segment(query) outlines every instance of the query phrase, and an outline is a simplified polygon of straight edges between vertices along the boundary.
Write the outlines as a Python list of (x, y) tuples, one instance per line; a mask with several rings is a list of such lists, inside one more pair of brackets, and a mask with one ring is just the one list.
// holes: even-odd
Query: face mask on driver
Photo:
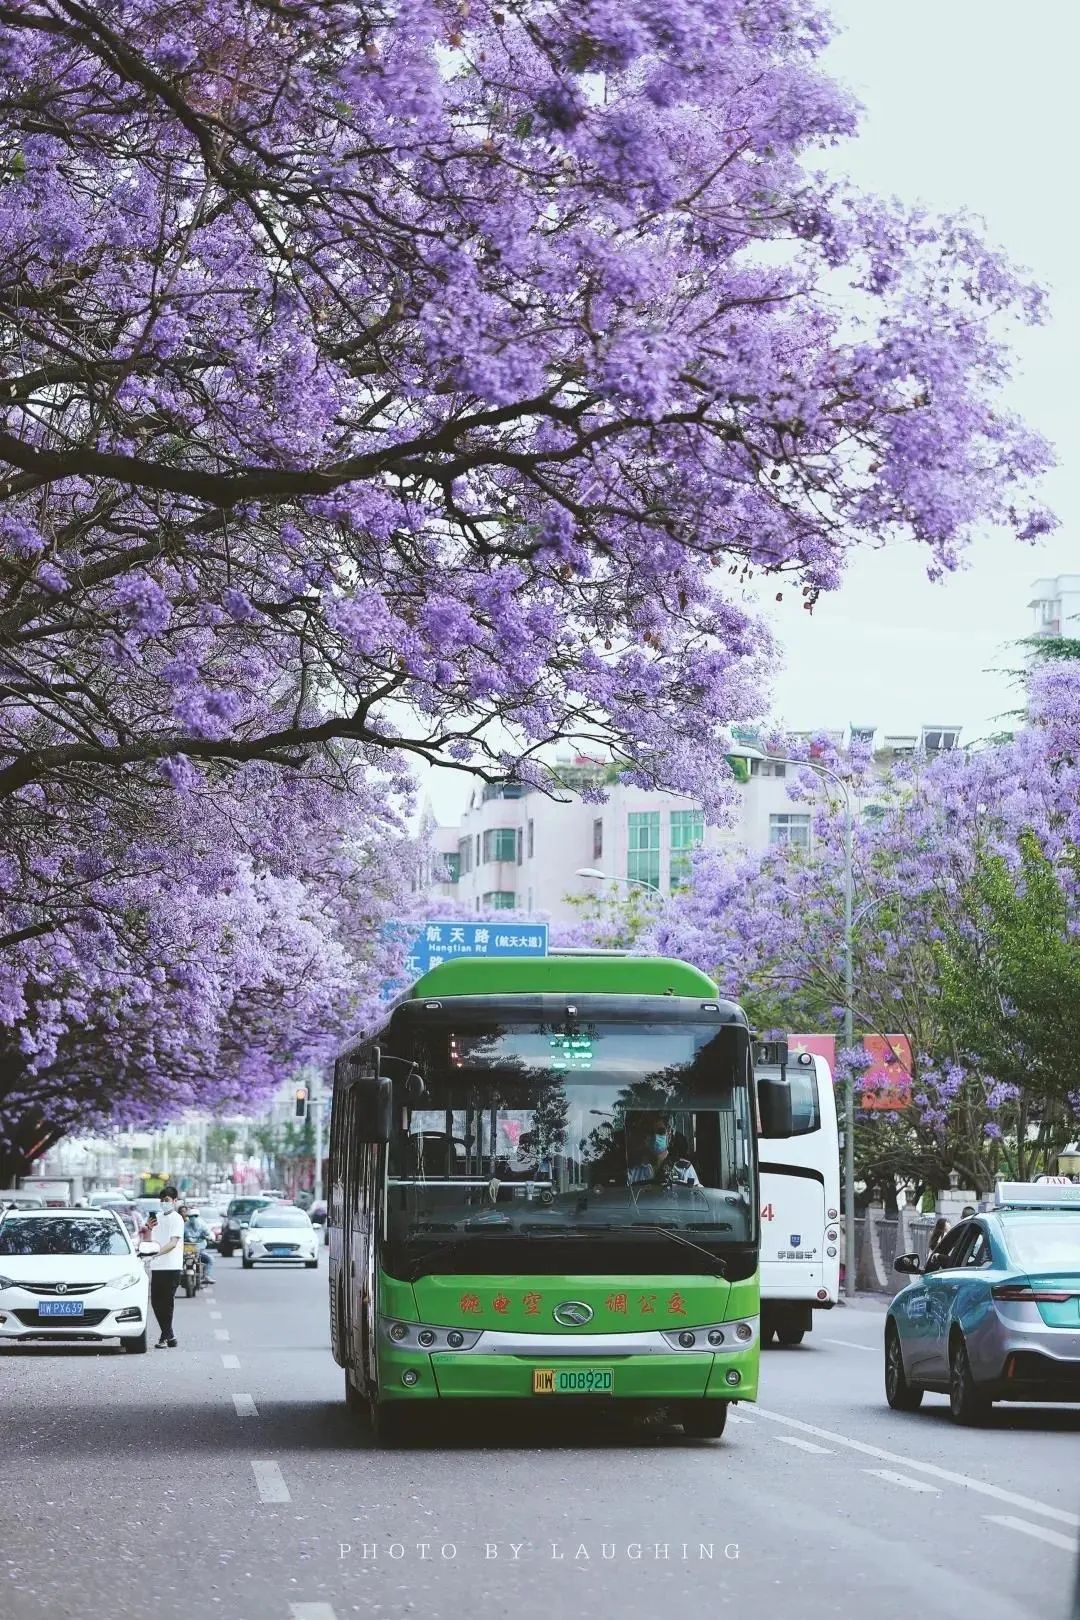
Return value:
[(666, 1133), (655, 1133), (652, 1138), (652, 1146), (654, 1151), (659, 1152), (663, 1152), (667, 1150), (668, 1144), (668, 1137)]

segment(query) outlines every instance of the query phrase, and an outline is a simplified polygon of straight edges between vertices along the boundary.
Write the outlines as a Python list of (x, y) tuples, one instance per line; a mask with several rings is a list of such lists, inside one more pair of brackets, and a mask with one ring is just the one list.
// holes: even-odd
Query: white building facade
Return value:
[[(667, 895), (686, 882), (695, 848), (759, 851), (780, 843), (810, 847), (814, 803), (790, 798), (788, 775), (799, 767), (750, 758), (730, 823), (707, 827), (702, 810), (691, 798), (612, 782), (605, 785), (606, 803), (591, 803), (564, 789), (558, 797), (515, 783), (477, 785), (458, 827), (428, 827), (429, 866), (424, 887), (431, 896), (456, 901), (472, 911), (510, 909), (548, 916), (553, 922), (570, 922), (578, 913), (573, 901), (601, 891), (644, 885)], [(910, 735), (885, 738), (876, 756), (884, 767), (894, 758), (924, 750), (930, 754), (959, 745), (959, 726), (925, 726)], [(575, 787), (604, 782), (605, 766), (582, 759), (558, 762), (560, 776)], [(873, 728), (852, 728), (854, 735), (873, 744)], [(584, 868), (604, 874), (602, 879), (580, 875)], [(822, 798), (830, 791), (828, 780), (821, 778)], [(872, 792), (860, 803), (860, 810), (873, 803)]]
[(1080, 574), (1066, 574), (1034, 581), (1032, 588), (1032, 598), (1028, 605), (1033, 613), (1032, 635), (1041, 638), (1057, 638), (1080, 639)]

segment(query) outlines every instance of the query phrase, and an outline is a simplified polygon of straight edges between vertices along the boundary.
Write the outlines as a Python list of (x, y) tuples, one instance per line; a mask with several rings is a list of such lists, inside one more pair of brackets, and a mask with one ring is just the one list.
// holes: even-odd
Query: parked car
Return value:
[(45, 1200), (40, 1195), (26, 1192), (21, 1189), (0, 1190), (0, 1211), (5, 1208), (28, 1209), (42, 1209), (46, 1207)]
[(31, 1340), (119, 1340), (125, 1351), (138, 1354), (147, 1350), (149, 1276), (141, 1260), (159, 1252), (156, 1243), (137, 1246), (113, 1212), (87, 1209), (45, 1210), (8, 1210), (0, 1213), (0, 1342)]

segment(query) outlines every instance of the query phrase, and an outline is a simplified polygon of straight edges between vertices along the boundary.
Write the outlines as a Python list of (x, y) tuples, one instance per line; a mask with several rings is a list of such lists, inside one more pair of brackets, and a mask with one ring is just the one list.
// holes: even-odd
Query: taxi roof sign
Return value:
[(1074, 1209), (1080, 1212), (1080, 1184), (1024, 1183), (1003, 1181), (996, 1184), (994, 1202), (995, 1209), (1015, 1208), (1060, 1210)]

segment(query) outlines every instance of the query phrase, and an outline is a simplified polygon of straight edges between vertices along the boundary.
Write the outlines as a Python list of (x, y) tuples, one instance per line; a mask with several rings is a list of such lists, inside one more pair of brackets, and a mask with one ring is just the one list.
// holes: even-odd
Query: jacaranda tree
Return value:
[[(1007, 743), (904, 765), (869, 790), (865, 762), (851, 762), (852, 787), (877, 803), (877, 814), (860, 818), (855, 835), (854, 1022), (856, 1034), (907, 1035), (915, 1058), (909, 1105), (895, 1115), (867, 1114), (860, 1156), (868, 1181), (888, 1176), (916, 1185), (941, 1185), (954, 1167), (967, 1185), (988, 1189), (998, 1172), (1022, 1176), (1043, 1168), (1076, 1128), (1080, 1089), (1064, 1056), (1080, 1033), (1076, 1012), (1080, 806), (1080, 665), (1060, 664), (1035, 672), (1026, 724)], [(669, 901), (649, 942), (713, 970), (725, 991), (747, 999), (762, 1025), (839, 1031), (844, 1013), (843, 816), (809, 768), (796, 775), (793, 792), (816, 802), (810, 851), (783, 847), (733, 860), (711, 854), (698, 858), (690, 891)]]
[[(850, 548), (899, 537), (922, 545), (931, 571), (952, 567), (974, 523), (998, 522), (1027, 538), (1050, 524), (1028, 492), (1048, 453), (1000, 404), (1007, 320), (1038, 320), (1041, 298), (963, 218), (938, 219), (859, 196), (819, 173), (819, 151), (855, 129), (855, 106), (820, 70), (828, 23), (805, 0), (194, 0), (15, 0), (0, 9), (0, 822), (6, 851), (0, 962), (12, 962), (0, 1003), (11, 1046), (38, 1065), (38, 1021), (52, 1012), (50, 945), (77, 1009), (88, 955), (60, 941), (54, 914), (69, 903), (87, 928), (124, 908), (125, 873), (145, 897), (140, 852), (212, 802), (210, 844), (178, 838), (170, 877), (204, 893), (200, 862), (249, 792), (253, 767), (323, 794), (304, 852), (332, 836), (339, 797), (376, 831), (411, 759), (541, 780), (537, 752), (562, 738), (611, 748), (635, 778), (690, 790), (711, 806), (723, 795), (722, 724), (761, 712), (771, 645), (738, 596), (740, 578), (765, 572), (812, 601), (838, 583)], [(279, 792), (260, 778), (270, 874), (290, 837), (274, 820)], [(138, 972), (168, 971), (168, 941), (147, 926)], [(108, 1012), (90, 1018), (104, 1066), (113, 1045)]]

